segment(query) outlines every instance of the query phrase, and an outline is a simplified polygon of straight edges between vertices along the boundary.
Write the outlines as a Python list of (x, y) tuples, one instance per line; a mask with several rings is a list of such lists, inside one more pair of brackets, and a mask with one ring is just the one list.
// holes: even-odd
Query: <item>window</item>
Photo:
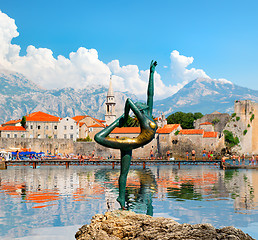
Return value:
[(14, 134), (14, 138), (17, 138), (17, 134)]
[(54, 129), (57, 130), (57, 126), (54, 126)]
[(32, 126), (31, 124), (30, 129), (33, 129), (33, 125)]
[(9, 138), (10, 138), (10, 134), (7, 134), (6, 137)]
[(46, 127), (45, 127), (47, 131), (49, 129), (47, 125)]
[(73, 125), (72, 126), (71, 124), (70, 129), (73, 130)]
[(70, 134), (70, 139), (73, 139), (73, 134)]
[(93, 130), (93, 128), (89, 128), (89, 132), (92, 132)]
[(41, 138), (41, 135), (39, 134), (36, 136), (39, 138)]
[(64, 139), (68, 138), (67, 137), (66, 133), (65, 135), (64, 133)]
[(68, 129), (67, 128), (67, 126), (64, 126), (64, 130)]
[(54, 139), (57, 139), (57, 135), (54, 135)]
[(48, 134), (46, 134), (46, 138), (48, 138)]
[(38, 126), (38, 129), (40, 129), (40, 126)]

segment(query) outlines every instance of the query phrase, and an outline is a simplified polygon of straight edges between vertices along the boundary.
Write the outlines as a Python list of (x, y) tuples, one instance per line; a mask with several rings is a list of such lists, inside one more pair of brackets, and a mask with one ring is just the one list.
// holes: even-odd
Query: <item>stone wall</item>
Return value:
[[(8, 138), (0, 138), (0, 149), (5, 149), (7, 150), (11, 148), (25, 148), (30, 149), (33, 151), (39, 152), (43, 151), (44, 153), (50, 152), (53, 154), (59, 153), (66, 154), (72, 153), (77, 154), (82, 154), (87, 156), (91, 155), (92, 151), (95, 150), (95, 156), (107, 158), (111, 155), (117, 157), (115, 158), (120, 158), (120, 150), (112, 149), (107, 148), (100, 145), (95, 142), (75, 142), (69, 139), (42, 139), (32, 138), (28, 139), (24, 138), (18, 138), (14, 139)], [(157, 140), (153, 139), (150, 143), (141, 148), (133, 150), (133, 156), (135, 159), (140, 158), (145, 158), (150, 156), (150, 150), (152, 149), (154, 153), (157, 151)]]
[(194, 127), (195, 129), (199, 129), (201, 123), (208, 122), (212, 123), (212, 122), (217, 119), (220, 121), (215, 123), (214, 124), (214, 131), (218, 132), (222, 132), (225, 127), (227, 123), (230, 119), (230, 115), (226, 113), (216, 113), (212, 114), (207, 114), (201, 118), (196, 120), (194, 123)]
[(5, 149), (7, 150), (11, 148), (25, 148), (33, 150), (31, 151), (41, 152), (39, 151), (48, 152), (46, 151), (53, 153), (51, 154), (58, 153), (72, 153), (74, 149), (74, 143), (72, 140), (58, 139), (47, 139), (27, 138), (18, 138), (14, 139), (8, 138), (0, 138), (0, 147), (1, 149)]
[[(249, 155), (258, 153), (258, 114), (258, 103), (253, 102), (249, 100), (244, 100), (242, 101), (236, 101), (234, 106), (235, 116), (231, 117), (230, 121), (226, 124), (225, 130), (231, 131), (233, 133), (234, 137), (238, 137), (240, 141), (240, 145), (233, 147), (233, 151), (239, 152), (241, 154), (249, 154)], [(254, 119), (251, 121), (252, 115), (254, 115)]]

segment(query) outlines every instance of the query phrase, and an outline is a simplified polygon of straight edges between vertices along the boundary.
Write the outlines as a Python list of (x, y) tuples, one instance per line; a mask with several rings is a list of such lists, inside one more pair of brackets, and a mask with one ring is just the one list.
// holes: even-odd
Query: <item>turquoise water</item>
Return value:
[[(0, 171), (0, 239), (19, 239), (23, 240), (54, 239), (74, 239), (75, 234), (79, 227), (90, 222), (92, 215), (99, 213), (104, 213), (108, 210), (119, 209), (116, 199), (118, 195), (118, 186), (119, 168), (114, 169), (110, 166), (73, 166), (68, 169), (62, 166), (42, 166), (37, 169), (22, 167), (10, 167), (6, 170)], [(225, 226), (233, 226), (239, 228), (248, 233), (254, 238), (258, 238), (258, 170), (231, 170), (223, 171), (214, 166), (181, 166), (181, 170), (173, 166), (160, 166), (149, 166), (145, 170), (140, 166), (131, 166), (129, 174), (126, 195), (127, 208), (139, 213), (149, 214), (155, 217), (160, 216), (171, 218), (181, 223), (209, 223), (218, 228)]]

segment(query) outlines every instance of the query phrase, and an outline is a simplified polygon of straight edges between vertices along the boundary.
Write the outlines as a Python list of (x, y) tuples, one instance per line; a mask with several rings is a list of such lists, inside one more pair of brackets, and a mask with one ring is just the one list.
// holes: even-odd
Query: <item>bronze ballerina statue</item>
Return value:
[[(127, 176), (130, 166), (132, 154), (132, 150), (143, 146), (151, 142), (154, 137), (156, 132), (157, 126), (152, 117), (153, 106), (154, 86), (154, 76), (155, 68), (157, 65), (157, 61), (152, 61), (150, 67), (150, 73), (147, 94), (147, 104), (138, 102), (134, 103), (130, 98), (126, 99), (124, 114), (113, 122), (113, 123), (95, 135), (94, 139), (98, 143), (106, 147), (117, 149), (120, 149), (121, 153), (121, 162), (119, 182), (119, 196), (117, 200), (120, 204), (122, 209), (125, 209), (125, 192)], [(135, 138), (123, 137), (125, 138), (112, 138), (108, 135), (117, 127), (123, 127), (125, 124), (128, 118), (130, 110), (132, 110), (139, 121), (140, 125), (141, 133)]]

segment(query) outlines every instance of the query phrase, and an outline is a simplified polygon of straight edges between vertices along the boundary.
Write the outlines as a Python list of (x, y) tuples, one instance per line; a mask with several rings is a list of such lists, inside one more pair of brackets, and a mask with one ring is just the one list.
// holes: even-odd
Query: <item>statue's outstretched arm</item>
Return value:
[(155, 67), (157, 66), (157, 62), (152, 60), (151, 62), (150, 69), (149, 81), (148, 85), (147, 96), (147, 105), (149, 106), (148, 113), (149, 116), (152, 117), (153, 105), (154, 88), (154, 82), (153, 78), (154, 80)]

